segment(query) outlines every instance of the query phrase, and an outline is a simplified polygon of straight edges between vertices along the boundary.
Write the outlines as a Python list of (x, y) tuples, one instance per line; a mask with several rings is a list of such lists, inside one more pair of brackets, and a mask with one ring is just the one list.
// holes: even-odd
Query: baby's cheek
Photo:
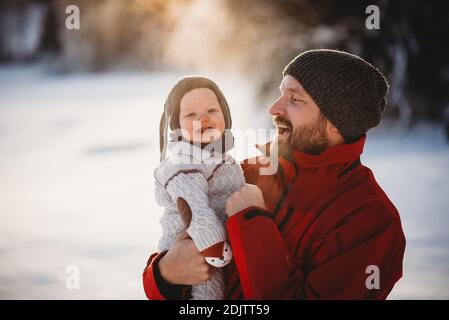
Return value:
[(193, 135), (193, 132), (192, 125), (187, 123), (183, 123), (182, 125), (181, 123), (181, 130), (183, 138), (187, 140), (191, 140)]
[(216, 126), (214, 127), (217, 127), (221, 132), (222, 133), (224, 132), (225, 126), (225, 121), (223, 116), (221, 115), (222, 116), (218, 116), (216, 120), (215, 118)]

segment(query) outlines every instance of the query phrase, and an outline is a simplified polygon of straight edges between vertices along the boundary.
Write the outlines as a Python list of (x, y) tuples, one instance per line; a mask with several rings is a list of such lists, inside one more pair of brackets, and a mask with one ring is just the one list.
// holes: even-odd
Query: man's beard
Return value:
[[(285, 157), (291, 157), (292, 151), (298, 151), (314, 155), (319, 155), (325, 150), (328, 145), (328, 140), (326, 130), (326, 123), (327, 119), (321, 114), (317, 121), (312, 124), (306, 124), (293, 128), (288, 139), (282, 139), (278, 140), (278, 154)], [(284, 117), (280, 116), (275, 116), (273, 121), (287, 125), (292, 129), (292, 125), (290, 121)]]

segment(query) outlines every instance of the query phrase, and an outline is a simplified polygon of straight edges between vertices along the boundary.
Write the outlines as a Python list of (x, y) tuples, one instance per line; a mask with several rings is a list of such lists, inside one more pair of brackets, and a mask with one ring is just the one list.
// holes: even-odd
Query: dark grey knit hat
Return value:
[(389, 86), (387, 81), (381, 72), (369, 63), (357, 56), (346, 52), (324, 49), (318, 49), (304, 52), (293, 59), (284, 69), (283, 76), (290, 75), (300, 82), (303, 87), (314, 100), (322, 112), (336, 127), (347, 142), (352, 142), (358, 139), (370, 129), (378, 125), (386, 105), (386, 96)]

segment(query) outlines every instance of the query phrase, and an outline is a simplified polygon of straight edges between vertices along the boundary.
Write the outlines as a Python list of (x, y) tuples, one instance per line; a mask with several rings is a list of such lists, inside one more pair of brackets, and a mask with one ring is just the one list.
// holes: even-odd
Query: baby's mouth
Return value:
[(201, 135), (202, 134), (208, 130), (215, 129), (211, 126), (209, 126), (207, 127), (201, 128), (200, 133), (201, 131)]

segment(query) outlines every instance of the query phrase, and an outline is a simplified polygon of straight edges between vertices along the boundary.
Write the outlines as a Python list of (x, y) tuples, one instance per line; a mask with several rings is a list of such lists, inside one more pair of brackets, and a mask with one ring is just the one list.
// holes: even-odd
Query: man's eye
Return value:
[(218, 112), (218, 109), (214, 108), (212, 108), (208, 110), (209, 113), (213, 113)]
[(297, 104), (299, 103), (304, 104), (306, 103), (302, 100), (298, 98), (296, 98), (292, 96), (291, 99), (292, 102)]
[(187, 118), (190, 118), (195, 116), (197, 114), (195, 113), (190, 113), (184, 116)]

